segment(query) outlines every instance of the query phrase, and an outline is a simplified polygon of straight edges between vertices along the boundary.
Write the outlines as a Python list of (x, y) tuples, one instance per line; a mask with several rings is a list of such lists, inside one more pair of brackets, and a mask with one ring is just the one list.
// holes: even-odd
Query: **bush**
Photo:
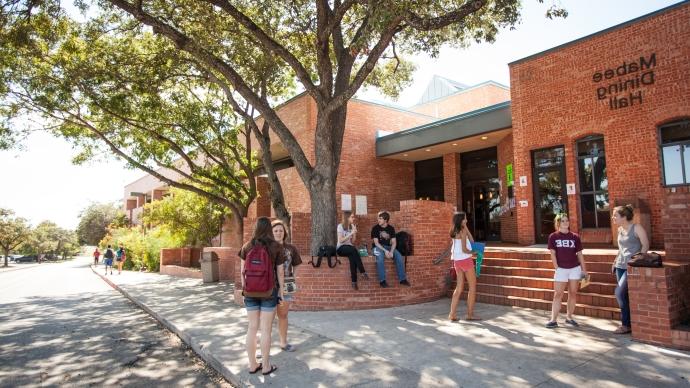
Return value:
[(123, 265), (124, 269), (145, 270), (158, 272), (160, 268), (160, 251), (164, 248), (176, 248), (184, 246), (184, 239), (177, 236), (164, 227), (159, 227), (148, 230), (138, 227), (131, 228), (119, 228), (111, 229), (101, 242), (100, 245), (103, 250), (110, 244), (114, 250), (121, 246), (125, 248), (126, 256), (126, 260)]

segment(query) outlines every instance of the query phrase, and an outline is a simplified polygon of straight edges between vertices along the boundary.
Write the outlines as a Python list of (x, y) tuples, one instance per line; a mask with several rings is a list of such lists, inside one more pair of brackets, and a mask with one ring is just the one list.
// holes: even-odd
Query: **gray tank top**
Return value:
[(639, 238), (635, 232), (635, 224), (632, 224), (628, 232), (626, 233), (621, 229), (619, 229), (617, 238), (619, 251), (614, 264), (616, 268), (627, 269), (627, 263), (631, 257), (633, 255), (641, 251), (642, 246)]

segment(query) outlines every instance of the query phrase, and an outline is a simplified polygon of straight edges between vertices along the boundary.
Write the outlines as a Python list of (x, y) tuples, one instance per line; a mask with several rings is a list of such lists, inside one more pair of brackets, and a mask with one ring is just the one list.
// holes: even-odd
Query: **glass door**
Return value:
[(535, 231), (537, 243), (546, 243), (550, 234), (555, 231), (554, 219), (555, 215), (563, 212), (567, 212), (567, 200), (565, 182), (564, 147), (556, 147), (552, 148), (533, 151), (534, 202), (535, 216)]
[(463, 210), (467, 214), (468, 222), (468, 227), (475, 240), (480, 241), (500, 241), (500, 190), (498, 178), (490, 178), (492, 179), (470, 182), (463, 185)]

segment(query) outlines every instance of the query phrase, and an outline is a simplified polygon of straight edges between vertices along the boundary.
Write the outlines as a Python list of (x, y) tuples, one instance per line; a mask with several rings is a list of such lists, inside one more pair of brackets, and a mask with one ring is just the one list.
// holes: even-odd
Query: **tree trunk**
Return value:
[(335, 192), (346, 117), (346, 107), (342, 107), (327, 117), (321, 115), (317, 116), (315, 139), (315, 148), (316, 164), (310, 180), (306, 185), (310, 189), (311, 209), (311, 230), (312, 234), (311, 243), (311, 252), (314, 256), (318, 252), (318, 248), (323, 245), (331, 245), (335, 246), (338, 220), (338, 212)]
[(5, 250), (4, 253), (4, 267), (8, 267), (8, 260), (9, 250)]

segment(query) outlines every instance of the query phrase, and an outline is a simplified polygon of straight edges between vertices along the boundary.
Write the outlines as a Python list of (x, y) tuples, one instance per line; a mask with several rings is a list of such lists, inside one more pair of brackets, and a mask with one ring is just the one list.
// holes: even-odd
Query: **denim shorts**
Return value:
[(245, 307), (247, 311), (257, 311), (270, 312), (274, 311), (277, 305), (277, 291), (275, 290), (270, 298), (261, 298), (249, 297), (245, 296), (244, 301)]

